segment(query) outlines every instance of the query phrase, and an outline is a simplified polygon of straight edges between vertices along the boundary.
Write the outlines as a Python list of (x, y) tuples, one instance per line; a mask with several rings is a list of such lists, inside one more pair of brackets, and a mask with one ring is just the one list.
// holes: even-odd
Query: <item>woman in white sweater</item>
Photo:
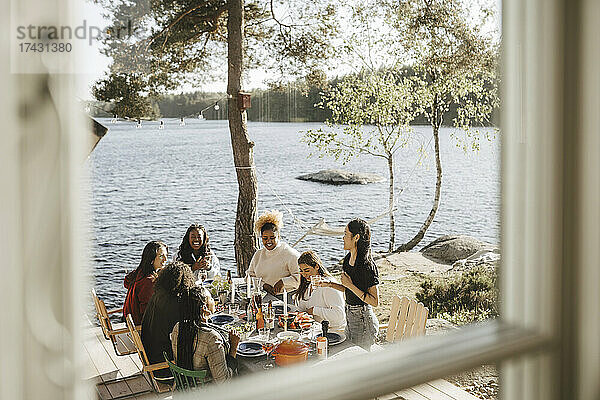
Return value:
[(346, 326), (345, 305), (343, 294), (339, 291), (330, 287), (316, 286), (311, 283), (313, 275), (321, 279), (333, 280), (333, 279), (316, 254), (312, 251), (306, 251), (299, 257), (298, 262), (301, 276), (300, 285), (296, 293), (296, 301), (300, 311), (305, 311), (312, 315), (317, 322), (321, 322), (325, 320), (329, 321), (330, 330), (334, 331), (343, 332)]
[(260, 216), (255, 225), (255, 229), (261, 236), (263, 247), (256, 252), (251, 261), (247, 272), (250, 276), (262, 278), (264, 290), (274, 295), (282, 293), (284, 288), (289, 291), (294, 290), (298, 287), (300, 279), (300, 274), (297, 261), (300, 253), (281, 240), (280, 235), (280, 230), (283, 224), (282, 219), (283, 215), (280, 211), (273, 210), (265, 213)]

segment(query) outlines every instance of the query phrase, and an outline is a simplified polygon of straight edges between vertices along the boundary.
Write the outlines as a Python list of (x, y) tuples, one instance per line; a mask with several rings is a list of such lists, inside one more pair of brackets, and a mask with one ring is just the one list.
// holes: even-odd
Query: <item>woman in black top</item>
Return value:
[(346, 304), (346, 316), (347, 320), (346, 333), (348, 339), (368, 350), (375, 341), (379, 324), (372, 307), (377, 307), (379, 300), (378, 286), (379, 282), (377, 267), (371, 255), (371, 229), (363, 219), (352, 219), (345, 228), (344, 243), (344, 249), (349, 251), (343, 261), (343, 272), (341, 276), (341, 284), (333, 282), (324, 282), (320, 285), (334, 288), (345, 292)]

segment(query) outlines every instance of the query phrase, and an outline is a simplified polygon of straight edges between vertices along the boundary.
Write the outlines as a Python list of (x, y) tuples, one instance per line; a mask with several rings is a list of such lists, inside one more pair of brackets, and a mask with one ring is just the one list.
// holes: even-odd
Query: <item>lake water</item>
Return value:
[[(212, 247), (220, 259), (222, 268), (236, 273), (233, 244), (237, 186), (227, 121), (188, 120), (182, 127), (177, 119), (165, 119), (165, 129), (159, 131), (157, 122), (145, 122), (139, 130), (130, 122), (110, 123), (109, 119), (100, 119), (111, 130), (99, 143), (88, 160), (92, 226), (91, 263), (97, 291), (110, 307), (121, 306), (126, 292), (123, 286), (124, 271), (137, 268), (144, 245), (151, 240), (162, 240), (168, 244), (170, 255), (175, 252), (189, 223), (202, 223), (208, 230)], [(255, 144), (255, 160), (259, 182), (258, 205), (259, 213), (266, 209), (277, 208), (285, 212), (282, 236), (289, 244), (294, 242), (305, 233), (296, 226), (275, 193), (299, 219), (311, 225), (323, 217), (331, 227), (344, 226), (352, 217), (373, 218), (388, 209), (388, 182), (365, 185), (334, 186), (297, 180), (297, 175), (343, 166), (331, 158), (307, 158), (311, 150), (301, 140), (301, 131), (322, 126), (317, 123), (271, 123), (249, 122), (249, 133)], [(492, 142), (482, 141), (480, 152), (463, 152), (449, 136), (451, 129), (443, 128), (440, 135), (443, 176), (441, 203), (434, 220), (420, 246), (444, 234), (465, 234), (493, 243), (499, 242), (500, 154), (499, 138)], [(429, 154), (415, 170), (418, 156), (413, 145), (399, 151), (396, 160), (396, 187), (404, 189), (399, 196), (396, 217), (396, 244), (403, 243), (416, 233), (430, 211), (435, 185), (434, 143), (430, 141)], [(295, 247), (300, 251), (314, 249), (328, 266), (335, 263), (344, 255), (341, 237), (309, 236)], [(342, 167), (349, 171), (375, 173), (388, 177), (386, 160), (362, 155)], [(372, 225), (374, 250), (386, 250), (389, 237), (389, 221), (385, 218)], [(432, 135), (429, 127), (415, 127), (415, 133), (423, 135), (426, 144)]]

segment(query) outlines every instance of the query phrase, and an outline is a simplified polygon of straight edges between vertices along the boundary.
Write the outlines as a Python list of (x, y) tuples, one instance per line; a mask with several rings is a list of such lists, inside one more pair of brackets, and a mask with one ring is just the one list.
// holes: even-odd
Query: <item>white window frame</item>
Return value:
[[(236, 380), (230, 384), (210, 387), (189, 398), (268, 399), (369, 399), (489, 362), (501, 364), (501, 397), (508, 399), (590, 399), (598, 397), (597, 379), (600, 374), (600, 320), (598, 316), (600, 272), (599, 158), (600, 148), (600, 86), (598, 70), (600, 63), (600, 5), (594, 0), (504, 0), (503, 7), (502, 214), (501, 321), (467, 327), (454, 334), (391, 346), (382, 351), (317, 367), (284, 369)], [(0, 153), (3, 188), (0, 213), (1, 241), (4, 266), (0, 289), (3, 322), (0, 337), (0, 398), (79, 399), (87, 388), (79, 379), (81, 373), (80, 308), (85, 285), (81, 284), (84, 244), (78, 193), (80, 163), (86, 153), (81, 134), (86, 130), (71, 99), (73, 90), (70, 76), (11, 75), (8, 57), (1, 58), (0, 69), (6, 90), (0, 104), (6, 112)], [(66, 0), (20, 1), (18, 12), (31, 14), (34, 22), (47, 25), (69, 11)], [(11, 36), (10, 12), (0, 16), (6, 38)], [(7, 40), (0, 44), (3, 55), (9, 54)]]

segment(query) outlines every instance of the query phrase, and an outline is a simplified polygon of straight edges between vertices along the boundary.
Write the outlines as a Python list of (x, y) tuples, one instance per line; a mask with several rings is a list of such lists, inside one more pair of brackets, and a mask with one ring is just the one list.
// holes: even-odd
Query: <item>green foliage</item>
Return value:
[(365, 72), (359, 74), (346, 76), (335, 86), (323, 93), (322, 99), (316, 106), (329, 110), (332, 115), (326, 122), (327, 128), (309, 130), (304, 133), (303, 141), (314, 147), (322, 154), (328, 154), (345, 163), (351, 158), (363, 153), (388, 159), (401, 147), (407, 144), (411, 130), (409, 124), (419, 112), (416, 108), (409, 81), (389, 71)]
[(110, 111), (114, 114), (123, 117), (136, 119), (139, 118), (146, 118), (153, 119), (157, 117), (158, 113), (148, 96), (143, 94), (144, 83), (142, 78), (136, 75), (128, 74), (111, 74), (110, 76), (97, 82), (92, 89), (92, 93), (96, 99), (106, 102), (111, 102), (113, 106)]
[(438, 281), (428, 277), (421, 285), (416, 295), (417, 299), (429, 309), (429, 316), (443, 318), (455, 323), (462, 324), (498, 317), (498, 302), (497, 271), (491, 272), (484, 268), (476, 267), (455, 277)]
[[(107, 34), (103, 41), (103, 53), (112, 59), (111, 73), (122, 74), (136, 74), (144, 77), (144, 89), (151, 95), (172, 91), (186, 84), (197, 86), (225, 76), (228, 63), (227, 38), (228, 2), (224, 0), (152, 0), (148, 2), (123, 0), (99, 0), (111, 21)], [(326, 59), (333, 55), (332, 39), (337, 35), (336, 0), (316, 0), (308, 2), (296, 0), (286, 2), (266, 0), (249, 0), (244, 3), (244, 43), (238, 44), (245, 49), (244, 69), (250, 70), (258, 66), (271, 72), (271, 76), (288, 77), (294, 74), (302, 75), (311, 73)]]
[(481, 131), (473, 127), (491, 125), (492, 112), (499, 107), (497, 71), (498, 47), (492, 34), (484, 34), (483, 29), (488, 20), (493, 14), (490, 9), (481, 9), (479, 18), (472, 18), (469, 5), (460, 0), (402, 0), (387, 2), (385, 6), (388, 18), (394, 29), (394, 37), (399, 45), (393, 50), (400, 63), (412, 65), (415, 74), (411, 77), (415, 90), (415, 95), (430, 125), (436, 130), (440, 127), (444, 120), (445, 114), (454, 106), (457, 112), (452, 124), (458, 129), (452, 134), (460, 148), (478, 150), (480, 137), (490, 139), (495, 137), (495, 130), (490, 134), (489, 130)]

